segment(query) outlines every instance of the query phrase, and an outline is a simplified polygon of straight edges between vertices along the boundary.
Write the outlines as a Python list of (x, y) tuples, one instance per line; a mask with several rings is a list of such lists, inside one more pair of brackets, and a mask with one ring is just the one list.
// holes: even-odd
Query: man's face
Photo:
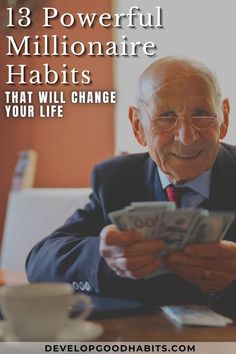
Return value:
[[(207, 170), (213, 165), (219, 150), (220, 140), (226, 134), (228, 122), (226, 118), (223, 119), (222, 106), (216, 96), (215, 90), (213, 85), (209, 78), (194, 72), (183, 75), (170, 75), (161, 80), (151, 98), (143, 102), (139, 108), (140, 124), (139, 126), (140, 134), (143, 138), (141, 145), (147, 145), (151, 157), (166, 175), (172, 183), (183, 183), (187, 181), (192, 180)], [(178, 121), (176, 127), (169, 131), (160, 131), (155, 125), (153, 117), (163, 117), (176, 116), (185, 118)], [(191, 125), (189, 118), (193, 116), (208, 116), (219, 117), (211, 128), (204, 130), (198, 130)]]

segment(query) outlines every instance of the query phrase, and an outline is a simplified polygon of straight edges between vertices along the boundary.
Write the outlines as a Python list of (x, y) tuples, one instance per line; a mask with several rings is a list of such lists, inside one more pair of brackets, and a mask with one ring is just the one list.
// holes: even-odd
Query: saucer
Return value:
[[(68, 319), (65, 324), (64, 328), (60, 331), (54, 341), (66, 342), (81, 341), (91, 341), (96, 339), (100, 337), (104, 332), (104, 328), (99, 324), (94, 323), (89, 321), (82, 320), (78, 318)], [(7, 342), (19, 342), (19, 340), (14, 334), (11, 330), (7, 322), (8, 321), (0, 321), (0, 340)]]
[(94, 340), (98, 338), (104, 333), (104, 329), (102, 325), (88, 321), (83, 320), (74, 318), (75, 319), (68, 319), (65, 326), (59, 333), (56, 338), (56, 341), (62, 341), (60, 342), (67, 341), (76, 341), (80, 342), (85, 341), (90, 341)]

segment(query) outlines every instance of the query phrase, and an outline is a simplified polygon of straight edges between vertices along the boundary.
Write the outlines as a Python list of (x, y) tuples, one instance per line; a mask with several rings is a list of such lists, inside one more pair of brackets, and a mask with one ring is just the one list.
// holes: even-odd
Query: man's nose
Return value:
[(180, 120), (179, 121), (176, 128), (175, 136), (175, 140), (180, 142), (185, 145), (189, 145), (196, 141), (197, 140), (199, 136), (199, 134), (198, 130), (193, 127), (190, 121), (190, 120), (185, 118)]

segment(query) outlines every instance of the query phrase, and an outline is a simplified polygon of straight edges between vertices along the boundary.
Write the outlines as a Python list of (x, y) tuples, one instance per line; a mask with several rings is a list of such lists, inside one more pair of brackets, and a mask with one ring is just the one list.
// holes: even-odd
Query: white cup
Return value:
[(83, 310), (80, 316), (81, 320), (87, 318), (92, 310), (92, 304), (90, 298), (83, 294), (74, 294), (74, 289), (71, 284), (63, 283), (34, 283), (32, 284), (5, 286), (0, 290), (1, 305), (1, 309), (6, 320), (11, 330), (18, 339), (24, 341), (47, 341), (54, 340), (59, 332), (68, 320), (68, 316), (69, 308), (74, 305), (80, 303), (83, 305)]

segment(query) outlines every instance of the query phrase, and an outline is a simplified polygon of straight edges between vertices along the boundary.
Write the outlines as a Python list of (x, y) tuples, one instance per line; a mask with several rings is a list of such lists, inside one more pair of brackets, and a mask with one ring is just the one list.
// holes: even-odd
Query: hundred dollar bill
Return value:
[(108, 215), (113, 224), (115, 224), (118, 228), (121, 231), (125, 231), (129, 230), (129, 227), (127, 219), (127, 214), (125, 210), (123, 208), (122, 210), (118, 210), (113, 212), (110, 212)]
[[(140, 232), (143, 236), (144, 240), (160, 239), (165, 241), (166, 245), (166, 249), (159, 254), (160, 258), (175, 250), (180, 250), (188, 244), (193, 243), (207, 243), (216, 242), (220, 240), (224, 237), (235, 218), (236, 213), (230, 212), (210, 212), (201, 208), (197, 209), (187, 208), (179, 209), (175, 209), (175, 203), (165, 202), (135, 202), (124, 209), (109, 213), (110, 220), (122, 231), (133, 230)], [(170, 271), (163, 265), (153, 272), (149, 277), (170, 273)]]
[(130, 214), (134, 214), (137, 212), (145, 211), (145, 212), (149, 211), (152, 212), (157, 212), (165, 210), (174, 210), (176, 209), (176, 205), (175, 202), (134, 202), (129, 206), (125, 207), (125, 211)]
[(134, 202), (129, 206), (125, 207), (125, 209), (120, 210), (109, 213), (109, 217), (112, 222), (113, 223), (117, 226), (120, 231), (125, 231), (133, 229), (133, 225), (129, 225), (129, 221), (128, 216), (131, 213), (135, 215), (136, 211), (139, 212), (144, 211), (146, 212), (150, 210), (151, 211), (156, 211), (154, 212), (165, 210), (175, 210), (176, 206), (174, 202), (156, 202), (150, 201), (152, 202)]
[(132, 209), (139, 210), (147, 210), (151, 209), (156, 211), (161, 210), (176, 210), (176, 203), (174, 202), (159, 202), (151, 201), (149, 202), (132, 202), (130, 206)]
[(235, 219), (236, 215), (236, 213), (234, 212), (220, 212), (220, 214), (222, 214), (224, 216), (223, 227), (221, 231), (221, 239), (223, 239), (225, 235), (226, 235), (228, 231)]
[(156, 231), (159, 227), (160, 222), (162, 213), (159, 211), (155, 211), (151, 210), (149, 211), (145, 211), (139, 210), (141, 211), (131, 211), (133, 212), (127, 214), (128, 223), (132, 230), (135, 230), (139, 232), (143, 235), (145, 240), (151, 240), (155, 238)]
[(165, 306), (161, 307), (162, 311), (168, 315), (172, 319), (182, 325), (201, 326), (223, 327), (229, 324), (231, 324), (234, 322), (229, 318), (221, 315), (204, 306), (194, 305), (184, 305), (180, 306)]
[(191, 209), (185, 208), (187, 209), (178, 209), (174, 212), (170, 211), (164, 211), (162, 214), (161, 221), (159, 225), (158, 229), (156, 229), (156, 238), (164, 240), (167, 246), (167, 249), (172, 250), (178, 250), (182, 249), (187, 242), (188, 235), (189, 231), (194, 224), (198, 221), (201, 216), (201, 209)]
[(210, 243), (220, 241), (224, 237), (231, 225), (235, 218), (235, 213), (231, 212), (212, 212), (206, 217), (201, 218), (199, 223), (195, 227), (192, 231), (191, 243)]

